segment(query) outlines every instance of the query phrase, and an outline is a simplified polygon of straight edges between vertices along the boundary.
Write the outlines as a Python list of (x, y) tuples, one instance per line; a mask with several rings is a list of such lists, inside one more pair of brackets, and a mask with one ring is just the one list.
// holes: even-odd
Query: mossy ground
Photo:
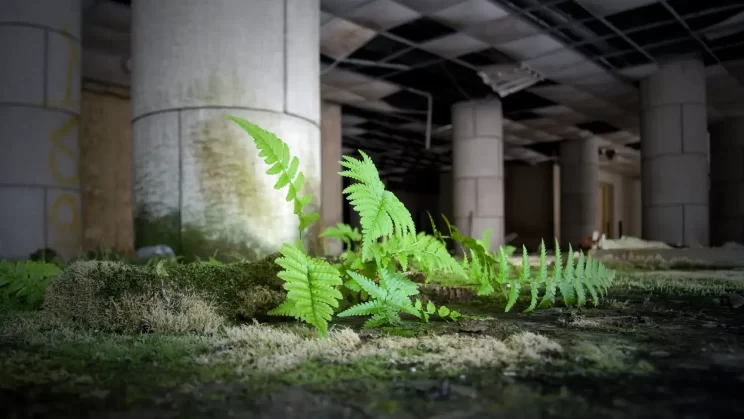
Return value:
[(718, 298), (730, 292), (744, 293), (744, 272), (731, 271), (624, 271), (601, 306), (576, 309), (554, 308), (521, 313), (527, 302), (522, 300), (510, 313), (503, 313), (503, 300), (478, 300), (449, 304), (467, 316), (459, 322), (408, 323), (379, 330), (360, 330), (359, 318), (335, 325), (328, 339), (318, 339), (305, 327), (279, 321), (270, 324), (229, 326), (209, 334), (162, 335), (158, 334), (120, 335), (80, 330), (40, 313), (8, 313), (0, 322), (0, 404), (13, 417), (227, 417), (467, 418), (510, 417), (529, 418), (681, 418), (738, 417), (744, 410), (739, 401), (744, 375), (744, 308), (731, 309)]

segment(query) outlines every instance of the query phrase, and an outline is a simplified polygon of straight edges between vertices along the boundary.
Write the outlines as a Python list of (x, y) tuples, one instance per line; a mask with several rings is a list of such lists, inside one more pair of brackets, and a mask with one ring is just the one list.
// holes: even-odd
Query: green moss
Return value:
[(166, 267), (166, 275), (158, 274), (154, 268), (130, 265), (112, 262), (88, 261), (75, 263), (66, 268), (57, 280), (50, 285), (44, 303), (44, 309), (62, 319), (89, 328), (116, 331), (135, 331), (141, 322), (162, 324), (164, 328), (185, 331), (193, 327), (197, 331), (213, 330), (219, 324), (218, 315), (230, 321), (251, 318), (277, 306), (283, 299), (282, 280), (276, 276), (281, 268), (274, 263), (277, 253), (259, 261), (251, 263), (243, 262), (224, 265), (198, 264), (171, 264)]
[[(135, 247), (141, 247), (162, 244), (168, 245), (186, 260), (204, 259), (214, 255), (223, 261), (231, 255), (239, 255), (253, 261), (279, 249), (282, 243), (294, 241), (297, 237), (297, 219), (291, 212), (291, 204), (283, 200), (283, 193), (272, 190), (273, 180), (264, 173), (265, 165), (260, 159), (251, 138), (220, 115), (214, 118), (195, 122), (188, 127), (189, 139), (185, 146), (193, 157), (193, 166), (183, 168), (192, 172), (196, 182), (185, 186), (196, 189), (190, 195), (200, 197), (198, 204), (184, 202), (182, 208), (164, 216), (153, 216), (144, 204), (135, 212)], [(314, 202), (307, 211), (317, 211), (317, 201), (319, 190), (319, 179), (311, 174), (318, 168), (310, 168), (302, 192), (313, 194)], [(304, 236), (308, 249), (313, 252), (320, 247), (318, 240), (319, 226), (312, 226)], [(300, 155), (303, 164), (312, 163), (312, 159), (308, 162)]]

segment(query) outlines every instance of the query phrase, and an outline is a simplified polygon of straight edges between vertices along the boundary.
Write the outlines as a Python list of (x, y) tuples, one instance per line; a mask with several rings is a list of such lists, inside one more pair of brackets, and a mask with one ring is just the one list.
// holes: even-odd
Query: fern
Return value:
[(451, 256), (444, 243), (435, 236), (422, 233), (416, 235), (407, 235), (403, 237), (394, 236), (372, 247), (372, 253), (378, 265), (385, 267), (386, 262), (394, 258), (401, 266), (404, 271), (408, 269), (409, 263), (412, 259), (427, 277), (427, 283), (431, 276), (439, 272), (465, 276), (466, 274), (460, 263)]
[(358, 181), (343, 190), (354, 210), (359, 213), (363, 236), (361, 248), (361, 255), (363, 260), (370, 260), (372, 256), (371, 249), (372, 244), (382, 237), (388, 236), (395, 236), (402, 239), (409, 235), (416, 235), (415, 227), (411, 215), (405, 207), (392, 192), (386, 190), (384, 185), (372, 160), (364, 153), (360, 151), (362, 160), (347, 156), (340, 162), (341, 166), (347, 169), (339, 174)]
[(270, 166), (265, 174), (272, 175), (280, 175), (273, 188), (279, 190), (287, 186), (288, 191), (285, 201), (294, 203), (294, 213), (299, 219), (299, 229), (301, 233), (321, 217), (317, 212), (303, 213), (303, 209), (311, 202), (311, 195), (299, 195), (305, 180), (304, 175), (299, 169), (299, 160), (296, 156), (291, 158), (288, 145), (273, 134), (241, 118), (230, 116), (228, 118), (236, 123), (252, 137), (259, 152), (259, 157), (263, 158), (265, 163)]
[(314, 326), (318, 329), (320, 336), (326, 336), (328, 328), (328, 324), (333, 314), (333, 309), (339, 306), (338, 300), (343, 299), (340, 291), (335, 287), (342, 284), (340, 273), (326, 261), (307, 256), (302, 250), (289, 244), (284, 244), (280, 250), (282, 256), (274, 261), (284, 269), (277, 276), (285, 281), (284, 287), (287, 292), (287, 299), (278, 307), (268, 312), (272, 315), (280, 315), (294, 317)]
[(531, 278), (530, 285), (531, 299), (529, 307), (524, 312), (531, 312), (536, 308), (538, 303), (539, 289), (541, 285), (546, 283), (548, 275), (547, 272), (547, 257), (544, 243), (541, 239), (540, 250), (540, 259), (537, 277)]
[(394, 273), (382, 268), (378, 270), (380, 276), (379, 285), (369, 278), (354, 272), (348, 272), (354, 281), (370, 296), (371, 300), (357, 304), (338, 314), (339, 317), (360, 316), (372, 316), (365, 323), (365, 327), (376, 327), (386, 324), (397, 324), (401, 321), (399, 313), (404, 312), (421, 318), (422, 314), (414, 305), (410, 297), (418, 294), (418, 289), (415, 283), (409, 280), (399, 273)]
[[(552, 307), (555, 303), (556, 289), (556, 285), (562, 281), (562, 261), (560, 247), (557, 239), (555, 239), (555, 258), (553, 272), (553, 276), (547, 275), (545, 283), (545, 293), (543, 296), (539, 306), (541, 308), (547, 308)], [(541, 273), (547, 273), (547, 262), (542, 260), (545, 253), (545, 245), (543, 240), (541, 243), (541, 260), (540, 265)]]
[(339, 222), (334, 226), (328, 227), (318, 236), (338, 240), (342, 242), (346, 245), (346, 250), (348, 251), (352, 250), (354, 245), (362, 240), (362, 236), (358, 229), (347, 224)]
[(11, 306), (20, 307), (27, 309), (38, 309), (42, 302), (46, 289), (51, 282), (59, 276), (61, 269), (55, 264), (39, 261), (22, 261), (14, 263), (7, 261), (0, 261), (0, 300), (3, 300)]

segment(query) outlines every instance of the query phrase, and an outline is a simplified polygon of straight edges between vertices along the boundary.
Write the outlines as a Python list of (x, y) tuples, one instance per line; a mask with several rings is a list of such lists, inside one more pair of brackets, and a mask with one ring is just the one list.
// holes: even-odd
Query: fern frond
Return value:
[(333, 314), (333, 309), (339, 306), (338, 300), (343, 298), (339, 290), (334, 287), (342, 284), (340, 273), (326, 261), (309, 257), (301, 250), (291, 244), (284, 244), (280, 250), (282, 257), (276, 258), (275, 263), (284, 268), (276, 275), (285, 281), (284, 287), (287, 292), (287, 301), (275, 309), (270, 311), (269, 314), (291, 316), (302, 320), (316, 327), (322, 337), (327, 334), (328, 324)]
[[(557, 284), (566, 305), (567, 306), (573, 305), (576, 297), (573, 286), (574, 274), (574, 263), (573, 250), (571, 244), (569, 244), (568, 252), (566, 256), (566, 262), (565, 269), (558, 284)], [(556, 255), (556, 257), (560, 257), (560, 255)]]
[(576, 267), (574, 273), (573, 282), (573, 286), (577, 296), (577, 305), (582, 308), (586, 302), (586, 297), (584, 287), (585, 261), (585, 257), (583, 251), (579, 251), (579, 255)]
[(363, 316), (374, 315), (380, 312), (384, 305), (378, 300), (370, 300), (365, 302), (360, 303), (353, 306), (343, 312), (343, 316), (340, 313), (339, 316), (344, 317), (355, 316)]
[(510, 292), (505, 311), (509, 311), (517, 301), (523, 283), (528, 283), (530, 279), (530, 268), (529, 257), (525, 246), (523, 246), (522, 259), (522, 266), (518, 277), (510, 281)]
[(320, 233), (319, 237), (335, 239), (341, 241), (346, 244), (347, 250), (351, 250), (352, 244), (362, 241), (362, 236), (358, 229), (347, 224), (340, 222), (333, 226), (327, 227), (324, 231)]
[(540, 259), (537, 277), (531, 278), (530, 283), (531, 299), (529, 307), (524, 312), (531, 312), (537, 307), (538, 299), (539, 287), (547, 281), (547, 260), (544, 242), (541, 239), (540, 249)]
[(592, 298), (592, 302), (595, 307), (599, 305), (599, 297), (595, 285), (601, 279), (598, 275), (599, 273), (598, 266), (599, 266), (597, 261), (589, 256), (587, 256), (584, 273), (584, 285)]
[[(543, 296), (539, 305), (540, 308), (548, 308), (555, 304), (556, 284), (561, 278), (561, 271), (562, 267), (561, 260), (560, 247), (557, 239), (555, 239), (555, 257), (553, 271), (553, 276), (547, 274), (547, 265), (545, 271), (546, 278), (545, 283), (545, 293)], [(541, 267), (542, 265), (542, 255), (546, 253), (544, 241), (541, 244), (542, 248), (541, 253)]]
[(386, 236), (392, 236), (403, 237), (407, 235), (417, 233), (411, 215), (405, 207), (392, 192), (386, 190), (384, 185), (372, 160), (364, 153), (360, 151), (362, 161), (345, 155), (340, 164), (346, 169), (339, 174), (358, 181), (343, 190), (355, 211), (359, 212), (362, 231), (362, 258), (368, 261), (371, 255), (370, 246), (380, 238)]
[(236, 123), (252, 137), (259, 152), (259, 157), (263, 158), (265, 163), (270, 166), (265, 174), (272, 175), (280, 175), (273, 188), (277, 190), (287, 187), (286, 202), (294, 201), (294, 212), (300, 220), (299, 231), (303, 231), (321, 217), (318, 213), (303, 213), (303, 209), (311, 202), (311, 195), (300, 196), (300, 192), (305, 180), (304, 174), (299, 169), (299, 160), (296, 156), (291, 158), (288, 145), (273, 134), (246, 120), (235, 116), (228, 116), (229, 119)]

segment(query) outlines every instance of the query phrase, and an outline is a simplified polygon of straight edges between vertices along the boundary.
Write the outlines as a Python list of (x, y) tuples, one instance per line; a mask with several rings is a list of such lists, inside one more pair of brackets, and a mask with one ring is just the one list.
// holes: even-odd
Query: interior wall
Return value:
[(89, 82), (85, 82), (83, 88), (81, 107), (80, 159), (81, 199), (83, 226), (83, 250), (90, 250), (99, 248), (116, 249), (131, 255), (133, 248), (132, 194), (131, 157), (131, 116), (129, 94), (128, 90)]
[(519, 236), (509, 244), (519, 246), (524, 245), (530, 250), (537, 250), (541, 240), (546, 240), (546, 245), (550, 248), (556, 233), (554, 223), (554, 166), (552, 162), (533, 165), (506, 162), (504, 167), (505, 203), (505, 220), (506, 234), (515, 233)]
[(622, 235), (640, 237), (641, 235), (641, 204), (640, 179), (626, 176), (605, 170), (600, 170), (599, 181), (613, 185), (614, 195), (614, 200), (613, 211), (614, 221), (613, 230), (614, 238), (619, 238), (619, 222), (622, 222)]

